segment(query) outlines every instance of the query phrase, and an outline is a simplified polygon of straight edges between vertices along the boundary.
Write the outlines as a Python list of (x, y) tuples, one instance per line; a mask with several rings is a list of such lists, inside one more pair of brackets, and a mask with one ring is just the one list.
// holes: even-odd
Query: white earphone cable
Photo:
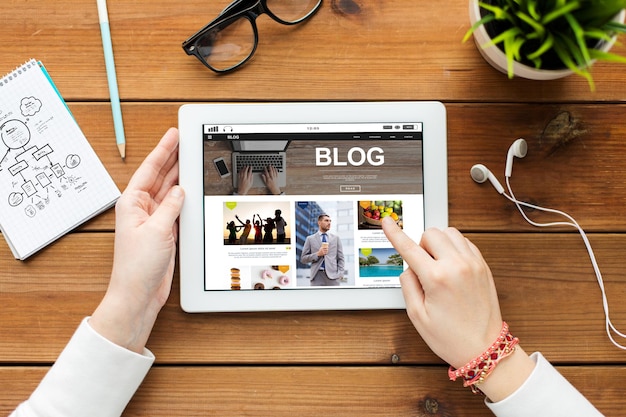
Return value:
[[(620, 349), (626, 350), (626, 346), (617, 342), (612, 335), (611, 330), (620, 337), (626, 339), (626, 334), (617, 330), (610, 320), (608, 299), (607, 298), (602, 275), (596, 260), (595, 255), (586, 234), (582, 228), (572, 216), (562, 211), (543, 207), (528, 203), (517, 199), (514, 194), (511, 187), (509, 178), (507, 175), (506, 183), (509, 194), (503, 193), (501, 194), (515, 204), (518, 210), (526, 221), (530, 224), (537, 227), (562, 226), (567, 226), (576, 228), (580, 234), (582, 238), (589, 255), (601, 292), (605, 318), (605, 324), (606, 332), (611, 342)], [(560, 215), (568, 219), (570, 222), (561, 222), (539, 223), (534, 221), (529, 218), (521, 206), (529, 208)]]

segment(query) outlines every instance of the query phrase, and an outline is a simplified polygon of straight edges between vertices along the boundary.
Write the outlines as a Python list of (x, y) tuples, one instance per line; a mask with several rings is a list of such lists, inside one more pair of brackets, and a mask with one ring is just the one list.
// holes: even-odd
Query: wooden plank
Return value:
[[(109, 2), (109, 14), (120, 92), (122, 100), (389, 100), (433, 99), (463, 101), (623, 101), (626, 97), (626, 71), (617, 64), (597, 63), (593, 70), (598, 91), (592, 93), (582, 77), (571, 77), (557, 81), (539, 82), (519, 79), (511, 80), (484, 62), (473, 42), (463, 44), (461, 40), (469, 25), (467, 0), (455, 0), (444, 3), (404, 0), (387, 3), (374, 0), (326, 0), (318, 14), (305, 24), (291, 27), (278, 24), (264, 15), (257, 20), (260, 39), (257, 52), (251, 63), (237, 72), (226, 76), (216, 75), (183, 52), (181, 43), (216, 16), (231, 0), (212, 1), (188, 0), (183, 7), (174, 7), (166, 0), (149, 1), (120, 0)], [(104, 100), (109, 98), (96, 7), (91, 0), (30, 1), (6, 0), (0, 6), (0, 13), (8, 17), (0, 28), (0, 37), (5, 41), (0, 56), (4, 73), (34, 55), (46, 64), (64, 96), (73, 100)], [(613, 51), (626, 55), (626, 45), (618, 45)]]
[(74, 233), (64, 237), (25, 261), (13, 260), (9, 250), (3, 241), (0, 251), (2, 262), (2, 272), (0, 276), (0, 326), (4, 332), (0, 342), (0, 362), (54, 361), (84, 316), (90, 314), (97, 306), (107, 287), (112, 265), (113, 233)]
[[(512, 105), (490, 104), (479, 106), (467, 104), (448, 104), (448, 140), (450, 224), (466, 231), (491, 231), (534, 230), (521, 217), (513, 204), (499, 196), (489, 184), (477, 185), (471, 179), (468, 172), (475, 163), (485, 164), (505, 186), (504, 169), (508, 148), (518, 137), (526, 138), (528, 145), (528, 155), (523, 159), (515, 159), (511, 182), (516, 198), (535, 204), (566, 211), (576, 219), (586, 231), (623, 231), (626, 223), (626, 168), (622, 156), (626, 151), (626, 125), (617, 121), (626, 119), (626, 105)], [(562, 217), (543, 216), (534, 211), (530, 216), (539, 221), (563, 221)], [(604, 111), (612, 113), (608, 118)]]
[[(535, 229), (525, 223), (513, 205), (493, 191), (489, 184), (477, 185), (471, 179), (468, 172), (474, 163), (486, 164), (504, 184), (503, 172), (508, 146), (519, 137), (526, 138), (529, 145), (528, 156), (522, 160), (515, 160), (512, 182), (516, 195), (519, 199), (568, 212), (588, 231), (626, 231), (626, 168), (622, 156), (626, 151), (626, 125), (615, 121), (626, 120), (626, 105), (568, 105), (558, 104), (522, 105), (446, 103), (448, 115), (448, 167), (450, 224), (466, 231), (530, 231)], [(131, 175), (169, 127), (177, 125), (177, 112), (181, 103), (130, 103), (123, 105), (127, 139), (127, 157), (125, 161), (120, 160), (115, 143), (109, 105), (105, 103), (71, 103), (70, 107), (89, 140), (120, 188), (124, 189)], [(114, 225), (113, 210), (86, 225), (86, 230), (112, 230)], [(532, 217), (545, 221), (555, 218), (540, 216), (533, 212)]]
[[(377, 311), (353, 312), (248, 314), (244, 321), (238, 314), (200, 315), (179, 314), (177, 295), (175, 291), (166, 307), (168, 320), (160, 320), (155, 329), (152, 348), (158, 356), (181, 362), (210, 361), (230, 363), (254, 363), (260, 359), (254, 353), (243, 351), (234, 356), (232, 347), (255, 339), (260, 350), (264, 352), (263, 358), (269, 362), (280, 362), (285, 356), (296, 362), (326, 363), (330, 360), (347, 363), (363, 361), (385, 364), (396, 354), (402, 363), (431, 362), (434, 358), (407, 320), (403, 311)], [(495, 275), (504, 316), (527, 349), (541, 351), (558, 361), (576, 363), (580, 361), (622, 361), (622, 352), (610, 343), (604, 331), (604, 319), (600, 294), (591, 266), (579, 238), (575, 235), (518, 234), (513, 238), (497, 234), (468, 234), (482, 250)], [(592, 242), (604, 275), (613, 323), (623, 331), (626, 327), (626, 311), (619, 301), (625, 296), (622, 253), (626, 243), (622, 235), (593, 235)], [(330, 345), (337, 346), (330, 359), (324, 347)], [(189, 352), (180, 352), (182, 344), (189, 348)], [(186, 342), (171, 343), (179, 337)], [(211, 346), (209, 351), (203, 351), (202, 346)], [(194, 340), (187, 341), (190, 330)]]
[[(390, 364), (395, 354), (401, 364), (442, 363), (428, 349), (417, 334), (403, 311), (292, 312), (230, 314), (187, 314), (180, 309), (178, 279), (177, 275), (172, 294), (160, 316), (148, 345), (157, 355), (159, 363), (276, 364)], [(580, 238), (574, 234), (495, 234), (467, 234), (481, 249), (494, 274), (504, 316), (527, 350), (539, 350), (558, 363), (613, 363), (623, 361), (623, 353), (610, 343), (605, 333), (600, 291)], [(75, 233), (64, 238), (27, 262), (12, 261), (6, 247), (0, 248), (0, 258), (5, 259), (0, 277), (0, 331), (0, 363), (50, 362), (54, 360), (82, 318), (93, 311), (105, 291), (111, 267), (112, 233)], [(626, 307), (619, 301), (626, 297), (626, 278), (623, 273), (623, 253), (626, 246), (626, 234), (595, 234), (590, 237), (603, 272), (613, 323), (623, 331), (626, 327)], [(254, 349), (250, 349), (250, 340), (254, 340)]]
[[(445, 367), (245, 367), (165, 367), (153, 368), (122, 416), (152, 416), (185, 417), (214, 415), (225, 416), (312, 416), (327, 415), (351, 417), (356, 416), (425, 416), (485, 417), (493, 416), (483, 403), (483, 397), (472, 394), (459, 383), (453, 383), (448, 380)], [(558, 367), (560, 371), (607, 417), (621, 416), (626, 405), (621, 383), (626, 376), (626, 368), (622, 366), (587, 366), (583, 367)], [(29, 367), (0, 367), (0, 385), (4, 387), (0, 392), (0, 413), (6, 415), (30, 394), (47, 368)]]
[[(260, 45), (252, 62), (231, 76), (216, 76), (182, 51), (181, 42), (219, 13), (231, 0), (189, 1), (180, 9), (165, 1), (109, 0), (109, 10), (127, 138), (127, 160), (121, 161), (115, 145), (96, 6), (94, 0), (5, 0), (0, 5), (0, 13), (7, 17), (0, 26), (2, 74), (34, 56), (45, 63), (90, 141), (121, 189), (167, 128), (177, 124), (177, 110), (181, 103), (213, 101), (400, 100), (443, 100), (448, 109), (450, 223), (465, 232), (481, 248), (495, 275), (504, 314), (527, 351), (540, 350), (555, 364), (580, 365), (559, 368), (608, 416), (621, 415), (625, 405), (621, 387), (626, 371), (622, 352), (611, 345), (605, 334), (600, 292), (581, 241), (574, 230), (538, 231), (525, 224), (513, 206), (487, 186), (473, 183), (468, 174), (473, 163), (485, 163), (501, 178), (507, 147), (520, 135), (529, 141), (529, 157), (515, 161), (513, 182), (518, 198), (570, 212), (588, 232), (603, 272), (614, 324), (623, 331), (626, 325), (623, 255), (626, 239), (624, 146), (626, 106), (626, 73), (620, 65), (599, 63), (593, 68), (598, 90), (592, 94), (583, 78), (574, 77), (548, 82), (510, 80), (486, 64), (472, 43), (459, 42), (469, 25), (466, 0), (435, 2), (356, 0), (326, 0), (320, 13), (306, 24), (290, 27), (279, 25), (264, 15), (258, 18)], [(308, 312), (188, 315), (180, 310), (177, 273), (173, 291), (148, 344), (159, 360), (125, 415), (294, 415), (397, 415), (488, 416), (481, 399), (446, 381), (445, 368), (418, 336), (403, 311)], [(6, 414), (32, 391), (47, 368), (60, 352), (81, 319), (94, 309), (106, 290), (112, 261), (114, 211), (110, 210), (27, 261), (14, 261), (6, 245), (0, 243), (0, 365), (0, 412)], [(626, 44), (620, 44), (613, 51), (626, 56)]]

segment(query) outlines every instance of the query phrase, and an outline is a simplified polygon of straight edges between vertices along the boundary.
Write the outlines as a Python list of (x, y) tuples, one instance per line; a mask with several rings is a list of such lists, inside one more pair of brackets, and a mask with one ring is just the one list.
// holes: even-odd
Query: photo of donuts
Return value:
[(257, 290), (285, 289), (286, 288), (295, 287), (295, 283), (291, 273), (292, 268), (288, 265), (274, 265), (270, 266), (255, 266), (251, 267), (252, 289)]
[(230, 269), (231, 275), (231, 290), (241, 290), (241, 280), (240, 269), (238, 268), (232, 268)]

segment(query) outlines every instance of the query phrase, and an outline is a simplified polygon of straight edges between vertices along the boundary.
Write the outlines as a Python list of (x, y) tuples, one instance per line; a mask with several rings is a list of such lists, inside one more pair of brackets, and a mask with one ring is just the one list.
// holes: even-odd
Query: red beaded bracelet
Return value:
[(464, 382), (464, 387), (471, 387), (473, 393), (479, 393), (481, 392), (476, 386), (488, 377), (500, 361), (510, 355), (515, 351), (515, 347), (519, 342), (519, 338), (511, 336), (507, 322), (503, 322), (503, 325), (500, 334), (497, 339), (485, 352), (469, 362), (459, 369), (449, 368), (448, 375), (451, 381), (455, 381), (458, 378), (463, 378)]

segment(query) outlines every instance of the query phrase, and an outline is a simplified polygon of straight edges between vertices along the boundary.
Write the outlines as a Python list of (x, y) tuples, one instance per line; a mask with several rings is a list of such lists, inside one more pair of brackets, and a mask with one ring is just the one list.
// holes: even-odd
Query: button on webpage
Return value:
[(361, 185), (340, 185), (340, 192), (345, 193), (352, 193), (361, 192)]

